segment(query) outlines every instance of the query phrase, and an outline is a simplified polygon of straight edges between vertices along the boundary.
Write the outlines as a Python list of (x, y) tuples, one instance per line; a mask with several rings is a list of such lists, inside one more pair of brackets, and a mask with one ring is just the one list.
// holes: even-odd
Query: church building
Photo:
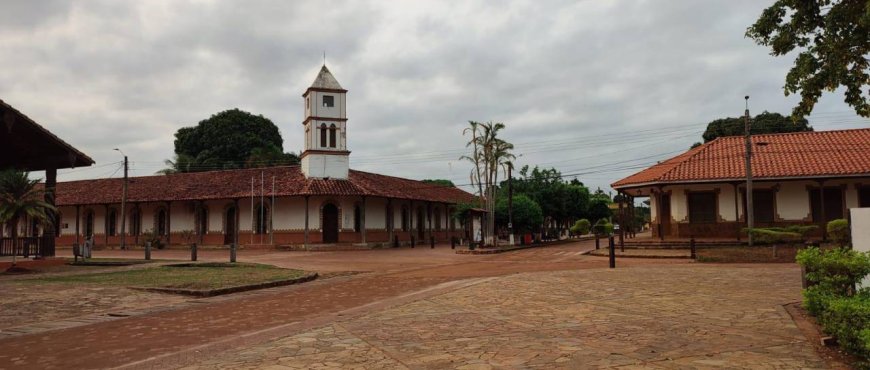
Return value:
[(61, 182), (57, 184), (56, 201), (60, 215), (56, 241), (58, 246), (68, 246), (91, 237), (96, 246), (121, 244), (121, 228), (124, 224), (127, 245), (142, 245), (145, 232), (155, 232), (168, 244), (226, 245), (235, 242), (242, 246), (259, 245), (271, 246), (328, 247), (340, 244), (356, 244), (368, 246), (417, 243), (446, 242), (452, 237), (464, 238), (470, 233), (452, 215), (456, 205), (474, 201), (473, 195), (454, 187), (445, 187), (407, 179), (349, 169), (346, 99), (347, 93), (324, 64), (313, 84), (302, 95), (305, 104), (303, 126), (305, 134), (301, 165), (173, 174), (130, 178), (125, 214), (121, 214), (123, 179), (114, 178)]

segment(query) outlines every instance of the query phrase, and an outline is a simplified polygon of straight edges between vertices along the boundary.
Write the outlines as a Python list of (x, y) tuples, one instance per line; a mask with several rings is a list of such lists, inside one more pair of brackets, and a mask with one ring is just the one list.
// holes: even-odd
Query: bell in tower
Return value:
[(302, 170), (306, 177), (315, 178), (347, 179), (349, 168), (349, 153), (346, 143), (346, 96), (347, 90), (343, 89), (328, 68), (324, 64), (313, 83), (305, 92), (303, 96), (305, 103), (305, 118), (303, 122), (305, 133), (305, 144), (301, 159)]

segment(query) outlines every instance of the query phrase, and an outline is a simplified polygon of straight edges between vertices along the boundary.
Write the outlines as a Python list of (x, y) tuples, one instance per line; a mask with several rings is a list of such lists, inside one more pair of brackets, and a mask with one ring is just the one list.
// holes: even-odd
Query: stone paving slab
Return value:
[(407, 304), (340, 321), (325, 326), (202, 361), (184, 369), (237, 368), (399, 368), (426, 369), (443, 368), (470, 369), (511, 368), (658, 368), (695, 369), (718, 368), (827, 368), (781, 306), (800, 299), (799, 270), (794, 266), (765, 265), (752, 267), (683, 265), (639, 267), (611, 270), (592, 270), (518, 274), (494, 279)]

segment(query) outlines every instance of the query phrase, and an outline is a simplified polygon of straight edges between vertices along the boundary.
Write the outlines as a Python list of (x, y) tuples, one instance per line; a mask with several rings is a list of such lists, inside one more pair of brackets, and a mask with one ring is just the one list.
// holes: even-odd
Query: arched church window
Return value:
[(319, 130), (320, 132), (320, 146), (324, 148), (327, 147), (327, 136), (326, 127), (325, 123), (322, 123)]
[(332, 124), (329, 129), (329, 147), (334, 148), (336, 147), (336, 128), (335, 124)]
[(155, 220), (155, 225), (154, 230), (157, 231), (157, 234), (163, 236), (168, 235), (167, 224), (167, 215), (165, 209), (160, 209), (157, 213)]

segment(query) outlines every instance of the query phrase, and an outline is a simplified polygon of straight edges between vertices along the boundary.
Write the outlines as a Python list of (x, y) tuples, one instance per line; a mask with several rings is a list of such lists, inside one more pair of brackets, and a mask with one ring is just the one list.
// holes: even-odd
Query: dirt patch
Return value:
[(831, 368), (836, 369), (852, 369), (851, 364), (856, 364), (859, 359), (843, 351), (837, 346), (826, 346), (821, 344), (821, 338), (825, 335), (815, 318), (808, 314), (798, 301), (784, 306), (786, 310), (792, 318), (797, 326), (801, 331), (820, 356), (827, 361)]

